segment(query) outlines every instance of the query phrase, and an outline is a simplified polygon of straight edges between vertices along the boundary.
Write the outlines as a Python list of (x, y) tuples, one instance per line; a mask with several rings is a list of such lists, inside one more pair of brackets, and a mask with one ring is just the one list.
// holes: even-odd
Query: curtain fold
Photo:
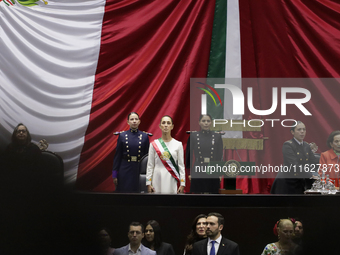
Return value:
[[(291, 0), (287, 1), (283, 0), (279, 1), (261, 0), (256, 1), (246, 0), (240, 0), (241, 39), (242, 51), (242, 77), (247, 78), (253, 77), (266, 78), (326, 78), (339, 77), (340, 73), (339, 63), (340, 55), (340, 22), (339, 18), (340, 12), (340, 3), (328, 0), (302, 1)], [(326, 141), (329, 134), (333, 131), (339, 129), (338, 125), (340, 101), (337, 97), (340, 93), (339, 79), (310, 82), (306, 88), (311, 92), (312, 97), (306, 106), (312, 113), (311, 117), (305, 116), (298, 110), (291, 108), (284, 118), (278, 112), (268, 117), (283, 119), (290, 118), (303, 121), (307, 129), (306, 142), (316, 142), (319, 147), (318, 154), (326, 150)], [(281, 149), (284, 142), (292, 138), (290, 131), (286, 128), (269, 128), (263, 127), (263, 136), (270, 138), (264, 141), (264, 151), (255, 151), (249, 159), (263, 164), (280, 165), (283, 161)], [(250, 193), (269, 193), (273, 179), (252, 179), (241, 180), (239, 184)], [(261, 109), (268, 109), (272, 101), (271, 90), (265, 83), (259, 82), (256, 88), (257, 94), (254, 98), (254, 104)], [(258, 137), (253, 133), (243, 132), (245, 138)], [(244, 114), (248, 119), (256, 117), (248, 111)], [(278, 83), (278, 87), (290, 86), (289, 84), (283, 85)], [(245, 94), (247, 88), (243, 86), (243, 91)], [(275, 173), (271, 176), (275, 178)]]
[(62, 1), (49, 1), (48, 5), (38, 1), (34, 7), (23, 6), (14, 0), (12, 6), (7, 6), (4, 2), (0, 2), (0, 144), (0, 151), (4, 149), (9, 142), (14, 128), (18, 123), (24, 123), (32, 135), (33, 141), (37, 142), (41, 139), (46, 139), (50, 145), (49, 150), (57, 153), (63, 158), (65, 165), (65, 175), (67, 182), (75, 182), (80, 155), (83, 145), (85, 132), (88, 124), (92, 98), (92, 94), (99, 52), (101, 31), (105, 0), (87, 0), (70, 3), (70, 1), (64, 0)]
[[(8, 144), (12, 130), (20, 121), (27, 125), (35, 142), (43, 138), (48, 140), (51, 150), (61, 155), (65, 162), (65, 175), (68, 182), (77, 179), (77, 188), (84, 190), (112, 191), (114, 187), (111, 176), (111, 171), (116, 142), (113, 132), (127, 130), (127, 114), (132, 111), (139, 112), (141, 119), (140, 129), (155, 134), (150, 140), (160, 137), (161, 132), (158, 126), (161, 116), (170, 114), (174, 120), (173, 137), (185, 144), (188, 136), (185, 131), (190, 130), (190, 78), (207, 77), (208, 66), (212, 36), (219, 35), (218, 28), (213, 26), (214, 17), (221, 14), (220, 27), (225, 29), (227, 3), (218, 1), (215, 14), (215, 0), (172, 0), (154, 1), (124, 0), (58, 1), (50, 0), (46, 6), (41, 0), (34, 6), (24, 6), (15, 1), (11, 6), (0, 0), (0, 151)], [(330, 0), (239, 0), (242, 78), (326, 78), (339, 77), (340, 35), (340, 3)], [(288, 110), (289, 118), (301, 120), (307, 125), (306, 141), (317, 143), (320, 152), (327, 150), (325, 141), (331, 131), (338, 129), (340, 87), (337, 80), (322, 82), (315, 80), (307, 86), (313, 98), (305, 106), (314, 114), (307, 118), (298, 110)], [(283, 142), (291, 138), (290, 132), (286, 129), (264, 127), (260, 132), (243, 132), (243, 138), (266, 138), (263, 151), (238, 151), (241, 157), (257, 163), (279, 165), (283, 162), (281, 150)], [(255, 109), (267, 109), (271, 106), (272, 92), (265, 83), (259, 82), (253, 87)], [(243, 179), (238, 183), (246, 193), (268, 193), (272, 180)], [(209, 70), (209, 78), (225, 72), (217, 57), (225, 58), (225, 46), (216, 41), (213, 46), (221, 48), (220, 52), (212, 52), (216, 57)], [(249, 112), (245, 106), (244, 119), (259, 118)], [(225, 152), (231, 157), (236, 156), (231, 152)], [(242, 86), (245, 95), (247, 87)], [(278, 117), (275, 113), (269, 117)]]
[(187, 139), (186, 130), (189, 130), (189, 85), (190, 77), (205, 77), (207, 72), (214, 7), (215, 2), (210, 0), (190, 1), (175, 1), (171, 0), (157, 1), (131, 1), (119, 2), (107, 0), (103, 23), (101, 47), (97, 70), (89, 125), (86, 134), (77, 175), (77, 189), (113, 191), (111, 172), (116, 138), (112, 132), (128, 129), (127, 120), (128, 113), (134, 111), (140, 115), (141, 122), (140, 129), (154, 134), (150, 141), (161, 136), (161, 132), (158, 126), (160, 119), (163, 115), (169, 115), (173, 117), (175, 127), (172, 133), (174, 138), (181, 141), (185, 144)]

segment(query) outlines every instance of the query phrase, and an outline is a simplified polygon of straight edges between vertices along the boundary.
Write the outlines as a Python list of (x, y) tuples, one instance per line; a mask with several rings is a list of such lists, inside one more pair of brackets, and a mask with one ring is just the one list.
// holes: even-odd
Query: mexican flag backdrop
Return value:
[[(197, 77), (339, 77), (340, 4), (330, 0), (286, 1), (258, 0), (167, 0), (157, 1), (121, 0), (48, 1), (26, 0), (0, 0), (0, 133), (1, 151), (8, 144), (14, 127), (21, 122), (27, 126), (36, 142), (44, 137), (50, 144), (49, 150), (56, 152), (64, 159), (66, 183), (75, 183), (80, 190), (114, 191), (111, 172), (116, 143), (114, 132), (128, 129), (127, 116), (130, 111), (138, 112), (141, 119), (140, 129), (155, 134), (150, 140), (160, 137), (161, 133), (158, 125), (162, 115), (172, 115), (174, 123), (173, 137), (185, 144), (187, 139), (186, 131), (190, 129), (189, 120), (190, 78)], [(307, 140), (316, 142), (319, 146), (319, 152), (327, 149), (325, 143), (329, 133), (339, 128), (337, 121), (340, 117), (338, 96), (340, 92), (339, 87), (329, 88), (311, 87), (313, 116), (302, 120), (307, 126)], [(245, 160), (277, 165), (282, 163), (281, 147), (284, 141), (291, 138), (288, 130), (264, 130), (260, 132), (243, 132), (242, 136), (256, 138), (269, 137), (261, 151), (240, 151)], [(267, 193), (272, 180), (251, 179), (239, 179), (238, 186), (246, 193)], [(259, 85), (254, 101), (258, 109), (270, 99), (271, 92)], [(292, 113), (291, 118), (304, 118), (298, 113)], [(247, 111), (243, 118), (252, 118), (251, 114)], [(226, 152), (227, 157), (233, 157), (233, 152)]]

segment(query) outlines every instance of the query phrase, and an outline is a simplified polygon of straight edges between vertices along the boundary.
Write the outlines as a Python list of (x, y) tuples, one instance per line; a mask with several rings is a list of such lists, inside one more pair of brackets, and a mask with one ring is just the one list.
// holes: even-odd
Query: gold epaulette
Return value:
[(149, 136), (153, 136), (153, 134), (151, 133), (145, 132), (147, 131), (141, 131), (143, 132)]
[(114, 135), (118, 135), (123, 132), (125, 131), (118, 131), (113, 133)]

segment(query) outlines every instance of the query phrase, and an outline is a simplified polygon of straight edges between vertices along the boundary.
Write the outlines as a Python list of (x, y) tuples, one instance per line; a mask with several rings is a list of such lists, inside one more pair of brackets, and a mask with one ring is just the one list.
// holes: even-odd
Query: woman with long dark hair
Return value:
[(206, 238), (206, 217), (208, 217), (204, 214), (198, 214), (200, 215), (196, 216), (192, 224), (190, 233), (187, 237), (186, 245), (185, 246), (184, 255), (188, 255), (192, 253), (193, 245), (196, 242)]
[(152, 250), (156, 251), (157, 255), (175, 255), (175, 253), (171, 244), (163, 242), (162, 239), (161, 231), (160, 226), (158, 222), (154, 220), (149, 220), (146, 225), (144, 234), (143, 245), (147, 247)]
[(7, 147), (4, 153), (4, 157), (5, 165), (8, 170), (25, 170), (23, 171), (30, 170), (35, 171), (39, 169), (39, 165), (41, 157), (41, 151), (36, 144), (32, 143), (32, 139), (30, 133), (25, 125), (20, 122), (15, 128), (12, 134), (11, 143)]

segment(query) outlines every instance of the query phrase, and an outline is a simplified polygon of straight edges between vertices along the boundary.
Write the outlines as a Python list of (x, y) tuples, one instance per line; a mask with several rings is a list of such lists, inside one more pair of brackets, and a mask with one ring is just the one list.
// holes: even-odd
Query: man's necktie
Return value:
[(214, 245), (216, 241), (211, 241), (212, 246), (210, 251), (210, 255), (215, 255), (215, 246)]

